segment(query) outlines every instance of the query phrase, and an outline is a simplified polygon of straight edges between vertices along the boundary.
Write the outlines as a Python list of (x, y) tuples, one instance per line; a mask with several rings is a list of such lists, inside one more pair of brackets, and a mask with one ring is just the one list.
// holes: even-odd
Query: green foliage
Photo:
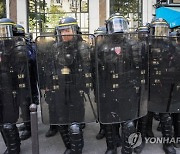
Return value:
[(3, 1), (1, 1), (0, 4), (0, 18), (6, 17), (5, 16), (5, 7), (3, 3)]
[(138, 9), (141, 9), (140, 3), (141, 5), (141, 0), (112, 0), (110, 1), (111, 5), (111, 9), (110, 7), (111, 13), (111, 14), (117, 12), (122, 13), (120, 14), (127, 18), (136, 22), (133, 23), (137, 25), (133, 25), (135, 26), (138, 26), (140, 24), (141, 20), (142, 17), (140, 12), (142, 11)]
[(49, 13), (47, 18), (48, 18), (47, 26), (48, 24), (50, 28), (53, 28), (58, 25), (58, 23), (60, 19), (61, 18), (66, 15), (65, 14), (65, 13), (60, 6), (52, 5), (51, 5), (49, 9), (46, 11)]
[(59, 19), (63, 17), (65, 14), (61, 7), (56, 5), (52, 5), (49, 7), (47, 7), (47, 3), (45, 3), (45, 0), (39, 0), (37, 3), (36, 0), (29, 0), (29, 22), (30, 30), (33, 31), (35, 30), (36, 26), (43, 31), (45, 31), (46, 28), (53, 28), (58, 25), (58, 23)]
[(45, 0), (38, 0), (40, 1), (34, 0), (29, 0), (29, 24), (30, 30), (34, 30), (36, 26), (36, 25), (42, 27), (39, 25), (46, 22), (45, 13), (44, 15), (45, 11), (45, 8), (47, 4), (46, 5)]
[(129, 13), (133, 13), (138, 12), (139, 0), (115, 0), (111, 3), (114, 3), (113, 8), (114, 12), (119, 12), (123, 14), (125, 16)]
[(48, 8), (48, 13), (55, 13), (53, 14), (58, 13), (64, 12), (61, 8), (60, 6), (55, 5), (51, 5), (49, 9)]
[(83, 12), (87, 12), (88, 10), (88, 5), (86, 1), (82, 1), (81, 4), (81, 11)]

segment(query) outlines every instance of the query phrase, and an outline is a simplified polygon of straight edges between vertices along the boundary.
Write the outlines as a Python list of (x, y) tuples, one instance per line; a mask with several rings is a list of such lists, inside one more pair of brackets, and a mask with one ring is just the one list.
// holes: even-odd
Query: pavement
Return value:
[[(46, 133), (49, 127), (48, 125), (44, 125), (41, 120), (40, 113), (39, 111), (39, 120), (38, 124), (39, 130), (38, 129), (39, 139), (39, 148), (40, 154), (63, 154), (65, 150), (60, 134), (58, 132), (55, 136), (48, 138), (45, 137), (45, 133)], [(104, 154), (106, 150), (106, 146), (105, 139), (99, 140), (96, 139), (96, 135), (99, 131), (99, 124), (95, 123), (90, 123), (92, 124), (86, 124), (86, 126), (84, 130), (84, 143), (83, 154)], [(153, 144), (147, 143), (142, 153), (140, 154), (164, 154), (164, 152), (162, 149), (162, 144)], [(21, 154), (30, 154), (32, 153), (32, 149), (31, 138), (21, 142)], [(159, 132), (156, 130), (158, 123), (158, 121), (154, 120), (153, 123), (153, 131), (155, 136), (161, 136), (161, 132)], [(0, 137), (0, 154), (3, 154), (6, 148), (4, 143), (2, 139), (2, 137)], [(180, 154), (180, 149), (177, 149), (176, 147), (176, 154)], [(121, 148), (118, 148), (118, 154), (120, 154)]]

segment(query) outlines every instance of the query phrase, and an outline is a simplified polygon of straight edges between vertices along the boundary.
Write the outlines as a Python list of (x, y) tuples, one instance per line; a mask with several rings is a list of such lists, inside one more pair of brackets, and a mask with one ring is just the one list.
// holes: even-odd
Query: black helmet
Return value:
[(56, 34), (60, 34), (61, 32), (61, 30), (66, 29), (72, 28), (71, 29), (73, 30), (74, 34), (79, 34), (80, 33), (80, 29), (78, 25), (77, 20), (72, 17), (64, 17), (66, 18), (62, 18), (59, 23), (59, 24), (56, 28)]
[(154, 20), (153, 20), (150, 25), (150, 31), (151, 35), (158, 36), (169, 36), (169, 26), (167, 22), (163, 19), (162, 18), (158, 18)]
[(180, 30), (177, 30), (177, 40), (180, 44)]
[(104, 26), (100, 26), (102, 27), (97, 27), (99, 28), (95, 30), (94, 33), (95, 36), (106, 34), (106, 27)]
[(125, 19), (122, 15), (121, 17), (120, 13), (114, 13), (116, 14), (112, 14), (109, 18), (110, 19), (106, 20), (106, 26), (108, 34), (117, 33), (124, 33), (128, 32), (129, 28), (128, 27), (128, 23), (127, 19)]
[(18, 36), (25, 36), (25, 30), (23, 26), (18, 24), (16, 24), (16, 26), (17, 30), (15, 35)]
[(14, 21), (10, 20), (12, 19), (6, 18), (1, 18), (0, 21), (0, 37), (12, 37), (17, 30), (16, 26), (15, 25)]
[(136, 30), (139, 32), (143, 32), (150, 33), (150, 24), (148, 23), (146, 24), (141, 25), (143, 26), (138, 26), (140, 27)]
[(0, 21), (0, 25), (15, 25), (14, 21), (8, 18), (1, 18)]
[(140, 38), (143, 37), (147, 37), (149, 35), (150, 31), (150, 29), (149, 24), (147, 24), (140, 26), (137, 30), (138, 34)]
[(25, 37), (26, 41), (31, 42), (33, 41), (33, 37), (32, 33), (25, 33)]

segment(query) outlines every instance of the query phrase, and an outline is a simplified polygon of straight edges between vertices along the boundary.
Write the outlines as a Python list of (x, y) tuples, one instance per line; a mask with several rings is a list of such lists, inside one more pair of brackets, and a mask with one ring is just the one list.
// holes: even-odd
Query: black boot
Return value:
[(165, 154), (176, 154), (176, 150), (175, 150), (173, 145), (171, 144), (163, 144), (163, 149), (165, 152)]
[(161, 133), (161, 123), (159, 122), (157, 129), (157, 131), (160, 131)]
[(100, 124), (100, 130), (98, 134), (96, 135), (96, 139), (99, 140), (104, 138), (105, 136), (105, 130), (103, 124)]
[(19, 154), (20, 152), (20, 142), (19, 133), (17, 128), (15, 124), (11, 124), (7, 123), (9, 124), (4, 124), (2, 130), (4, 137), (6, 141), (6, 143), (7, 149), (4, 154)]
[(31, 137), (31, 126), (30, 122), (26, 122), (24, 123), (24, 127), (25, 127), (20, 136), (21, 141), (22, 140), (25, 140)]
[(56, 134), (58, 131), (58, 126), (56, 125), (50, 125), (50, 127), (46, 134), (44, 135), (47, 137), (51, 137), (55, 135), (56, 135)]
[(145, 146), (145, 140), (147, 129), (147, 117), (148, 119), (147, 115), (143, 117), (138, 120), (137, 129), (137, 131), (141, 133), (142, 141), (141, 145), (135, 148), (134, 147), (134, 152), (138, 154), (140, 154)]
[(84, 146), (83, 134), (82, 129), (80, 125), (81, 124), (75, 123), (71, 124), (71, 125), (69, 129), (70, 140), (71, 150), (71, 154), (82, 154), (82, 150)]
[(116, 129), (114, 124), (106, 124), (108, 125), (104, 125), (105, 131), (105, 135), (106, 139), (107, 149), (105, 153), (106, 154), (117, 154), (117, 147), (116, 138), (115, 140), (116, 133), (115, 129)]
[(87, 124), (84, 123), (80, 124), (81, 129), (85, 129), (86, 125)]
[(157, 112), (153, 113), (153, 116), (156, 121), (160, 121), (159, 114), (160, 113), (155, 113)]
[(66, 148), (66, 152), (65, 150), (64, 154), (70, 154), (71, 152), (70, 141), (69, 134), (68, 125), (60, 125), (59, 127), (59, 131), (62, 138), (64, 144)]
[[(174, 136), (177, 141), (177, 137), (178, 139), (180, 136), (180, 113), (176, 113), (172, 114), (173, 116), (173, 120), (174, 132)], [(174, 147), (179, 148), (180, 148), (180, 142), (177, 143), (176, 144), (175, 142)]]
[(122, 143), (120, 134), (119, 133), (120, 124), (115, 124), (115, 140), (117, 147), (120, 147)]
[(146, 136), (149, 137), (154, 137), (153, 131), (152, 130), (153, 116), (153, 112), (148, 112), (147, 117), (147, 131)]
[(24, 131), (26, 128), (25, 129), (25, 124), (24, 123), (18, 127), (19, 132), (20, 131)]
[[(167, 113), (162, 113), (160, 114), (160, 118), (162, 133), (163, 137), (168, 139), (171, 140), (172, 136), (172, 120), (171, 116)], [(176, 151), (171, 143), (164, 143), (163, 146), (163, 150), (164, 150), (166, 154), (176, 154)]]
[(131, 134), (135, 133), (135, 129), (134, 122), (130, 122), (132, 121), (124, 123), (122, 125), (122, 146), (121, 153), (124, 154), (132, 154), (133, 149), (132, 148), (130, 144), (129, 143), (128, 139)]

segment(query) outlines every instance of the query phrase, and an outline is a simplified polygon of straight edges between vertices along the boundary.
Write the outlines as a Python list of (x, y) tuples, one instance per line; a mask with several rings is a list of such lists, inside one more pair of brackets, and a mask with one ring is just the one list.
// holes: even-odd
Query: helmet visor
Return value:
[(110, 22), (109, 20), (108, 27), (108, 32), (109, 34), (114, 33), (123, 32), (127, 32), (128, 30), (128, 26), (127, 21), (123, 20), (125, 19), (119, 18), (116, 18), (112, 19)]
[(13, 36), (12, 27), (11, 25), (0, 25), (0, 37), (12, 37)]
[(75, 26), (71, 25), (67, 26), (58, 26), (57, 29), (57, 33), (59, 36), (62, 32), (62, 31), (70, 29), (72, 29), (72, 31), (73, 33), (71, 34), (76, 34), (77, 32), (76, 33), (77, 29), (76, 30)]

